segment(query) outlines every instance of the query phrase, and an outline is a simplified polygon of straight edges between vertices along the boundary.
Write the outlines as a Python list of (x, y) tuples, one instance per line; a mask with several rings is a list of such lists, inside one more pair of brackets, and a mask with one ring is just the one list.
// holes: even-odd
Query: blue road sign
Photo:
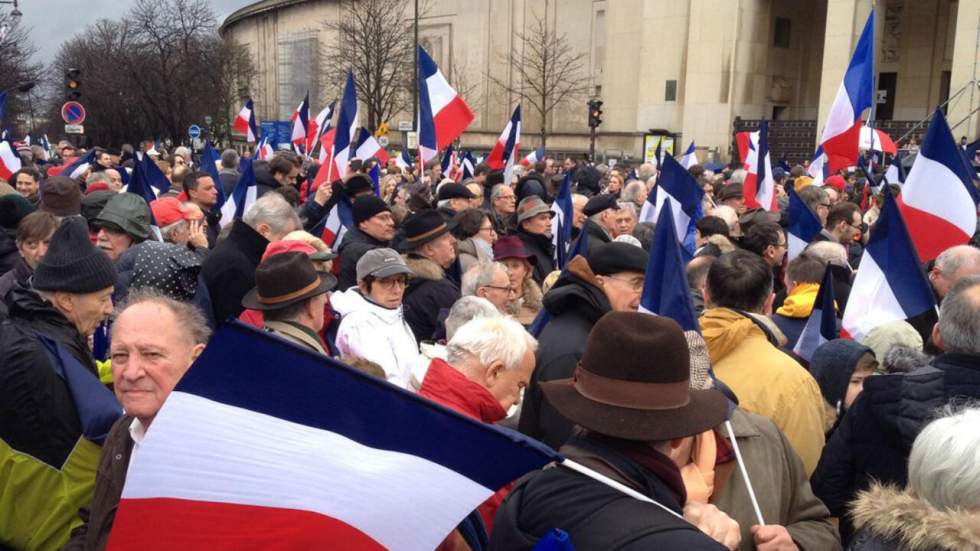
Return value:
[(201, 135), (201, 128), (197, 125), (191, 125), (188, 130), (189, 137), (192, 139), (198, 139)]

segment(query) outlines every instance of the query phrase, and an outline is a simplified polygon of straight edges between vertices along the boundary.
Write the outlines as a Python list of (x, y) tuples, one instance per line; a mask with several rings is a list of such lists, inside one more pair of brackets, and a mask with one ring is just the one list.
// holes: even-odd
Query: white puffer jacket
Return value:
[(336, 345), (342, 355), (350, 355), (366, 359), (381, 365), (388, 381), (406, 389), (410, 388), (411, 371), (419, 355), (419, 348), (411, 329), (405, 321), (401, 307), (394, 309), (387, 309), (365, 299), (356, 286), (345, 291), (331, 294), (331, 307), (342, 316), (336, 339)]

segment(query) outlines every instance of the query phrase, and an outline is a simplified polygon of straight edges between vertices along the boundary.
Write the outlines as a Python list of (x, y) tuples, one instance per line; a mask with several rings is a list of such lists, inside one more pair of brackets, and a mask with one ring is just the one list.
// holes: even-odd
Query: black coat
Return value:
[(589, 218), (586, 222), (586, 229), (588, 233), (588, 255), (591, 256), (592, 251), (594, 251), (596, 247), (604, 243), (608, 243), (612, 241), (612, 238), (608, 232), (602, 228), (599, 224)]
[(432, 340), (434, 335), (440, 332), (448, 311), (460, 297), (460, 289), (446, 274), (444, 270), (434, 262), (423, 257), (411, 254), (406, 257), (406, 264), (414, 273), (405, 291), (403, 302), (404, 318), (412, 330), (417, 341)]
[[(568, 533), (571, 545), (578, 551), (599, 550), (649, 550), (654, 549), (696, 551), (725, 549), (720, 544), (712, 540), (693, 525), (668, 513), (656, 505), (632, 498), (609, 486), (563, 466), (559, 466), (535, 472), (521, 480), (508, 494), (497, 513), (488, 550), (530, 550), (552, 529), (557, 528)], [(619, 453), (583, 436), (572, 441), (576, 447), (583, 447), (591, 457), (596, 457), (642, 493), (680, 515), (682, 506), (667, 484), (652, 471)]]
[(521, 240), (528, 252), (532, 254), (536, 259), (533, 269), (532, 277), (540, 286), (549, 273), (555, 270), (554, 258), (554, 246), (550, 237), (542, 234), (532, 234), (525, 231), (522, 227), (518, 227), (515, 233)]
[(552, 317), (539, 336), (536, 357), (536, 367), (525, 393), (518, 427), (521, 432), (544, 442), (555, 449), (561, 446), (572, 432), (573, 423), (560, 414), (544, 399), (538, 383), (571, 377), (584, 351), (587, 336), (600, 317), (611, 310), (608, 300), (602, 291), (593, 284), (595, 278), (584, 259), (577, 257), (568, 264), (566, 270), (543, 300), (543, 306)]
[(357, 263), (366, 252), (372, 249), (390, 247), (390, 243), (376, 239), (353, 226), (345, 233), (337, 251), (340, 265), (337, 290), (344, 291), (357, 284), (356, 269)]
[(261, 197), (266, 193), (282, 186), (272, 175), (266, 163), (264, 166), (259, 166), (255, 167), (254, 173), (256, 181), (256, 198)]
[(13, 267), (20, 255), (16, 245), (16, 229), (0, 228), (0, 274), (10, 271)]
[(5, 298), (10, 291), (17, 285), (26, 286), (30, 278), (33, 274), (33, 270), (28, 266), (25, 260), (21, 257), (17, 261), (12, 269), (0, 277), (0, 320), (6, 318), (8, 311)]
[(956, 399), (980, 399), (980, 356), (961, 354), (944, 354), (935, 358), (932, 364), (905, 374), (876, 376), (865, 380), (863, 392), (844, 416), (824, 450), (811, 481), (815, 495), (825, 503), (833, 516), (841, 518), (840, 531), (845, 547), (853, 534), (853, 527), (847, 515), (848, 505), (858, 492), (868, 489), (872, 480), (904, 486), (907, 482), (907, 459), (915, 438), (926, 423), (934, 417), (936, 409)]
[(242, 221), (235, 219), (233, 226), (225, 240), (219, 243), (203, 262), (201, 272), (210, 296), (214, 313), (214, 319), (219, 325), (231, 317), (238, 317), (245, 308), (240, 303), (245, 294), (255, 286), (255, 271), (268, 244), (268, 240)]
[(240, 173), (236, 170), (226, 170), (222, 169), (219, 173), (220, 184), (225, 196), (227, 197), (231, 196), (232, 192), (240, 177)]

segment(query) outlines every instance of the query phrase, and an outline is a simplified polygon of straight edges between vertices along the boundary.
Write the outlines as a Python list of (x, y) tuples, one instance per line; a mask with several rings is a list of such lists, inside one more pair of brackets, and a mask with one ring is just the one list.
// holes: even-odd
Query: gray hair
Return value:
[(276, 234), (284, 234), (297, 229), (301, 229), (302, 225), (298, 217), (290, 205), (283, 196), (277, 193), (267, 193), (255, 201), (251, 207), (247, 210), (242, 218), (243, 222), (254, 229), (260, 224), (267, 224)]
[(970, 245), (959, 245), (948, 248), (938, 255), (935, 261), (935, 266), (944, 277), (948, 279), (952, 278), (960, 269), (967, 265), (971, 265), (980, 271), (980, 250)]
[(980, 276), (966, 276), (956, 283), (942, 301), (939, 316), (938, 328), (944, 352), (975, 354), (980, 354), (980, 293), (974, 290), (980, 286)]
[(621, 205), (625, 202), (630, 202), (630, 204), (634, 204), (636, 200), (641, 194), (646, 192), (646, 188), (643, 182), (636, 180), (630, 180), (625, 186), (621, 194)]
[(634, 219), (638, 219), (638, 214), (635, 203), (624, 201), (619, 201), (618, 204), (620, 210), (626, 210), (630, 212), (634, 218)]
[(439, 208), (450, 208), (450, 203), (451, 199), (444, 199), (438, 201), (437, 206)]
[(655, 176), (657, 170), (655, 165), (651, 163), (642, 163), (637, 169), (637, 177), (641, 180), (645, 181)]
[(881, 370), (888, 374), (905, 373), (909, 372), (929, 364), (930, 357), (921, 351), (911, 347), (900, 344), (896, 344), (891, 347), (880, 361), (880, 366)]
[(732, 184), (743, 184), (747, 176), (747, 171), (742, 168), (738, 168), (731, 173), (730, 180)]
[(831, 264), (839, 266), (848, 267), (847, 252), (843, 245), (832, 241), (818, 241), (807, 246), (804, 251), (820, 260), (824, 264)]
[(804, 188), (798, 192), (800, 198), (811, 210), (816, 211), (817, 207), (822, 203), (829, 202), (829, 195), (826, 191), (815, 185), (811, 185)]
[(446, 330), (447, 340), (452, 340), (459, 328), (472, 320), (479, 318), (498, 318), (503, 316), (499, 310), (491, 303), (487, 300), (481, 297), (471, 296), (463, 296), (454, 303), (444, 323)]
[(178, 301), (165, 295), (158, 290), (148, 287), (140, 287), (130, 291), (125, 301), (117, 305), (115, 318), (119, 316), (126, 310), (138, 304), (147, 303), (153, 303), (168, 309), (176, 319), (176, 326), (182, 330), (185, 337), (189, 339), (192, 344), (205, 344), (211, 336), (211, 329), (208, 325), (205, 316), (197, 306), (190, 303)]
[(736, 211), (733, 207), (726, 205), (721, 205), (712, 210), (711, 215), (720, 218), (724, 220), (730, 231), (734, 231), (739, 219)]
[(485, 286), (493, 284), (494, 277), (499, 270), (508, 275), (507, 267), (500, 262), (480, 262), (469, 269), (463, 274), (461, 285), (461, 296), (474, 296), (479, 288)]
[(85, 180), (86, 186), (90, 186), (95, 183), (102, 182), (107, 184), (111, 184), (111, 181), (108, 175), (103, 171), (91, 173)]
[(185, 146), (178, 146), (174, 151), (174, 155), (182, 157), (188, 160), (191, 156), (191, 149)]
[(233, 149), (227, 149), (222, 152), (221, 157), (221, 164), (223, 169), (233, 169), (238, 167), (239, 161), (239, 156), (237, 152)]
[(533, 352), (537, 347), (537, 341), (516, 321), (506, 318), (484, 318), (473, 319), (458, 329), (447, 345), (447, 361), (451, 364), (462, 364), (469, 358), (476, 358), (484, 367), (498, 360), (503, 362), (505, 369), (514, 369), (519, 366), (523, 357), (529, 348)]
[(908, 478), (909, 486), (913, 493), (939, 510), (963, 510), (974, 512), (980, 510), (980, 432), (975, 429), (980, 425), (980, 406), (975, 402), (960, 408), (948, 406), (941, 411), (941, 416), (927, 425), (916, 438), (909, 456)]
[(571, 200), (574, 208), (580, 204), (583, 209), (586, 203), (587, 203), (589, 198), (587, 196), (577, 193), (571, 193)]
[(499, 198), (500, 194), (505, 188), (509, 188), (510, 186), (506, 184), (497, 184), (492, 187), (491, 193), (491, 199), (495, 199)]
[(182, 219), (161, 228), (160, 229), (161, 235), (163, 236), (165, 241), (170, 241), (170, 234), (181, 229), (189, 223), (186, 220)]

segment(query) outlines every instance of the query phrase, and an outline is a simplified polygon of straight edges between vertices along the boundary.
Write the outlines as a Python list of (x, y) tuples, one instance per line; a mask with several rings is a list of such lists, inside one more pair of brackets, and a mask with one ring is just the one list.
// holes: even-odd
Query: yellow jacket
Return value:
[(803, 367), (772, 344), (764, 332), (753, 320), (727, 308), (713, 308), (705, 311), (701, 319), (702, 332), (708, 348), (715, 375), (738, 395), (741, 408), (769, 418), (782, 430), (802, 460), (808, 477), (814, 471), (825, 443), (823, 399), (816, 381)]

